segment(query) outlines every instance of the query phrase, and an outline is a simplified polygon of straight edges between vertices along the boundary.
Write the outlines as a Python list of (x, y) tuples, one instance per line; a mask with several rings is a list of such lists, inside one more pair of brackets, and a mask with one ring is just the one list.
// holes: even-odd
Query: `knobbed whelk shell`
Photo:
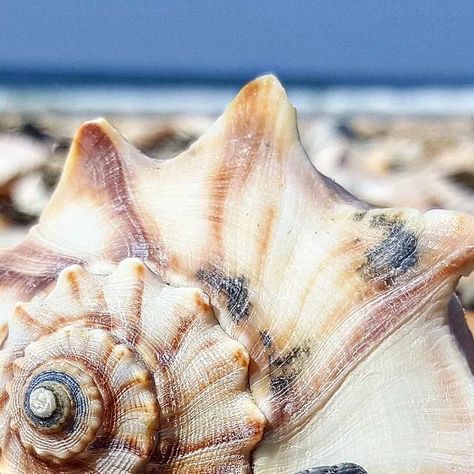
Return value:
[[(458, 279), (474, 267), (474, 218), (460, 213), (433, 210), (424, 214), (408, 209), (371, 209), (315, 170), (299, 142), (294, 110), (277, 80), (269, 75), (247, 85), (211, 129), (179, 157), (162, 162), (150, 161), (129, 144), (104, 120), (84, 124), (76, 134), (60, 183), (40, 221), (23, 243), (0, 254), (0, 315), (5, 319), (18, 300), (47, 301), (54, 293), (53, 285), (60, 270), (72, 264), (88, 267), (92, 275), (129, 257), (139, 258), (170, 287), (198, 287), (208, 295), (221, 329), (217, 337), (243, 344), (249, 356), (249, 386), (252, 398), (266, 418), (265, 436), (253, 452), (251, 469), (257, 473), (328, 472), (330, 464), (332, 472), (407, 473), (474, 472), (474, 383), (472, 371), (474, 344), (453, 294)], [(216, 465), (187, 467), (155, 462), (169, 431), (162, 429), (166, 403), (155, 388), (160, 414), (157, 448), (153, 453), (141, 452), (144, 472), (241, 472), (250, 466), (218, 467), (228, 456), (206, 451)], [(230, 420), (218, 440), (235, 439), (232, 423), (246, 420), (247, 436), (237, 437), (240, 457), (245, 460), (259, 438), (263, 422), (246, 391), (242, 371), (228, 398), (244, 401), (250, 415)], [(119, 311), (123, 324), (118, 334), (100, 326), (103, 315), (93, 311), (81, 328), (93, 327), (111, 334), (127, 346), (150, 373), (156, 373), (148, 361), (158, 352), (151, 345), (144, 349), (135, 336), (138, 323)], [(18, 317), (14, 315), (3, 350), (5, 379), (13, 360), (24, 356), (13, 331)], [(139, 333), (152, 338), (173, 330), (156, 311), (148, 331)], [(205, 417), (194, 421), (189, 435), (209, 432)], [(15, 459), (28, 460), (29, 450), (17, 440)], [(10, 445), (3, 445), (2, 460), (14, 471)], [(215, 358), (198, 350), (194, 355), (206, 368)], [(7, 414), (17, 391), (0, 397)], [(187, 390), (190, 380), (183, 372), (175, 391)], [(96, 467), (110, 456), (110, 447), (98, 456)], [(73, 315), (64, 318), (63, 325), (77, 326)], [(122, 299), (120, 289), (108, 304)], [(118, 465), (117, 472), (127, 472), (128, 466)], [(39, 314), (28, 323), (34, 328)], [(19, 342), (35, 343), (21, 336)], [(92, 472), (108, 472), (92, 466)], [(240, 370), (247, 365), (242, 355)]]

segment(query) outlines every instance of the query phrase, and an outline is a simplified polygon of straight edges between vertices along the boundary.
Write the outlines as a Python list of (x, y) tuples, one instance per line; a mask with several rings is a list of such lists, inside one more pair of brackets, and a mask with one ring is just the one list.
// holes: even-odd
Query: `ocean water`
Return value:
[[(201, 86), (189, 85), (175, 86), (169, 85), (153, 87), (88, 85), (84, 86), (40, 86), (18, 87), (10, 85), (0, 85), (0, 112), (36, 113), (49, 112), (88, 114), (112, 113), (123, 114), (217, 114), (221, 112), (239, 89), (232, 86)], [(474, 116), (474, 85), (454, 87), (422, 87), (410, 88), (353, 86), (349, 87), (288, 87), (288, 95), (301, 115), (325, 114), (332, 115), (376, 114), (399, 115), (446, 116)]]

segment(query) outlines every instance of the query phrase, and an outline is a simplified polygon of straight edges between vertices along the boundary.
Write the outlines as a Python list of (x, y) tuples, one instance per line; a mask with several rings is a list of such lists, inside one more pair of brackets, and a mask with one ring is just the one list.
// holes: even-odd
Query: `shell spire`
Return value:
[(448, 309), (458, 279), (474, 267), (474, 218), (465, 214), (435, 210), (423, 214), (410, 209), (372, 209), (319, 173), (310, 162), (299, 139), (295, 112), (279, 82), (269, 75), (247, 84), (207, 133), (178, 157), (160, 163), (146, 158), (104, 121), (87, 123), (77, 132), (61, 182), (40, 222), (20, 246), (0, 253), (0, 314), (7, 315), (17, 299), (28, 300), (40, 291), (48, 292), (60, 270), (74, 262), (97, 270), (130, 257), (139, 257), (157, 275), (173, 286), (198, 287), (208, 295), (220, 327), (249, 354), (249, 385), (252, 397), (268, 422), (264, 438), (252, 455), (255, 473), (292, 473), (320, 466), (357, 464), (369, 472), (421, 473), (447, 471), (474, 472), (474, 382), (470, 368), (473, 343), (471, 335), (460, 338)]
[(10, 322), (10, 336), (1, 353), (0, 400), (7, 400), (7, 406), (1, 406), (0, 445), (2, 456), (2, 472), (26, 472), (45, 473), (61, 471), (69, 473), (202, 472), (248, 472), (251, 451), (262, 436), (265, 420), (253, 402), (247, 389), (248, 354), (242, 346), (225, 334), (217, 324), (204, 294), (196, 288), (172, 288), (165, 285), (137, 259), (125, 259), (112, 273), (98, 275), (80, 266), (69, 267), (61, 272), (56, 285), (47, 296), (38, 296), (28, 303), (19, 303)]

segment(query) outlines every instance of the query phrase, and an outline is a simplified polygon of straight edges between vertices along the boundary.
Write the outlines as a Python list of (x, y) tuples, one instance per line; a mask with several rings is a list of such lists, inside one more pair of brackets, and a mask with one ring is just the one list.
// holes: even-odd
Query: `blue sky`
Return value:
[(191, 1), (169, 0), (77, 0), (0, 0), (0, 73), (14, 70), (74, 73), (146, 75), (157, 77), (209, 77), (241, 80), (268, 71), (275, 72), (287, 80), (303, 81), (334, 80), (343, 82), (374, 80), (410, 82), (423, 81), (439, 82), (460, 81), (474, 82), (474, 2), (470, 0), (248, 0), (205, 0)]

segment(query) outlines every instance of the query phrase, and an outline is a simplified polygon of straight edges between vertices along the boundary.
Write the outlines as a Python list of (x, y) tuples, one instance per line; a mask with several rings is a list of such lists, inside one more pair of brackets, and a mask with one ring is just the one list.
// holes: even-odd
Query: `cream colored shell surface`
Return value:
[[(178, 157), (159, 163), (139, 153), (104, 120), (84, 124), (76, 135), (59, 185), (40, 221), (21, 245), (0, 254), (0, 316), (5, 324), (17, 301), (47, 301), (56, 290), (51, 290), (61, 270), (75, 263), (93, 276), (130, 257), (138, 258), (170, 288), (198, 288), (207, 295), (220, 327), (217, 339), (227, 342), (226, 347), (241, 347), (240, 376), (232, 379), (228, 403), (246, 403), (252, 428), (237, 450), (244, 467), (259, 473), (292, 473), (319, 466), (346, 462), (357, 463), (371, 473), (470, 473), (474, 472), (474, 415), (473, 342), (453, 294), (458, 279), (472, 270), (474, 263), (474, 217), (449, 211), (420, 212), (409, 209), (370, 209), (320, 173), (311, 165), (299, 140), (294, 111), (277, 79), (267, 75), (247, 85), (207, 133)], [(157, 351), (135, 339), (136, 321), (127, 319), (123, 310), (121, 333), (100, 327), (101, 315), (94, 314), (83, 326), (92, 325), (131, 349), (137, 368), (144, 364), (156, 381), (156, 371), (147, 360)], [(24, 347), (11, 351), (11, 329), (2, 351), (11, 360), (28, 356), (27, 345), (37, 343), (20, 335)], [(7, 460), (12, 449), (26, 450), (18, 435), (16, 445), (3, 447), (2, 458)], [(152, 323), (173, 333), (157, 310)], [(155, 389), (158, 411), (166, 413), (166, 402)], [(184, 373), (175, 386), (178, 393), (190, 383)], [(199, 351), (194, 358), (211, 365), (214, 358)], [(266, 425), (263, 439), (255, 448), (264, 424), (255, 406), (263, 413)], [(206, 417), (193, 426), (189, 436), (200, 432)], [(2, 396), (5, 411), (16, 391)], [(248, 394), (245, 381), (246, 354), (249, 358)], [(150, 469), (161, 473), (153, 453)], [(25, 377), (15, 364), (12, 377)], [(74, 327), (74, 317), (67, 317), (63, 325)], [(134, 300), (125, 298), (133, 315)], [(157, 442), (166, 444), (167, 429)], [(120, 290), (108, 304), (120, 301)], [(13, 315), (9, 324), (15, 326), (19, 316)], [(105, 449), (101, 461), (112, 455)]]

